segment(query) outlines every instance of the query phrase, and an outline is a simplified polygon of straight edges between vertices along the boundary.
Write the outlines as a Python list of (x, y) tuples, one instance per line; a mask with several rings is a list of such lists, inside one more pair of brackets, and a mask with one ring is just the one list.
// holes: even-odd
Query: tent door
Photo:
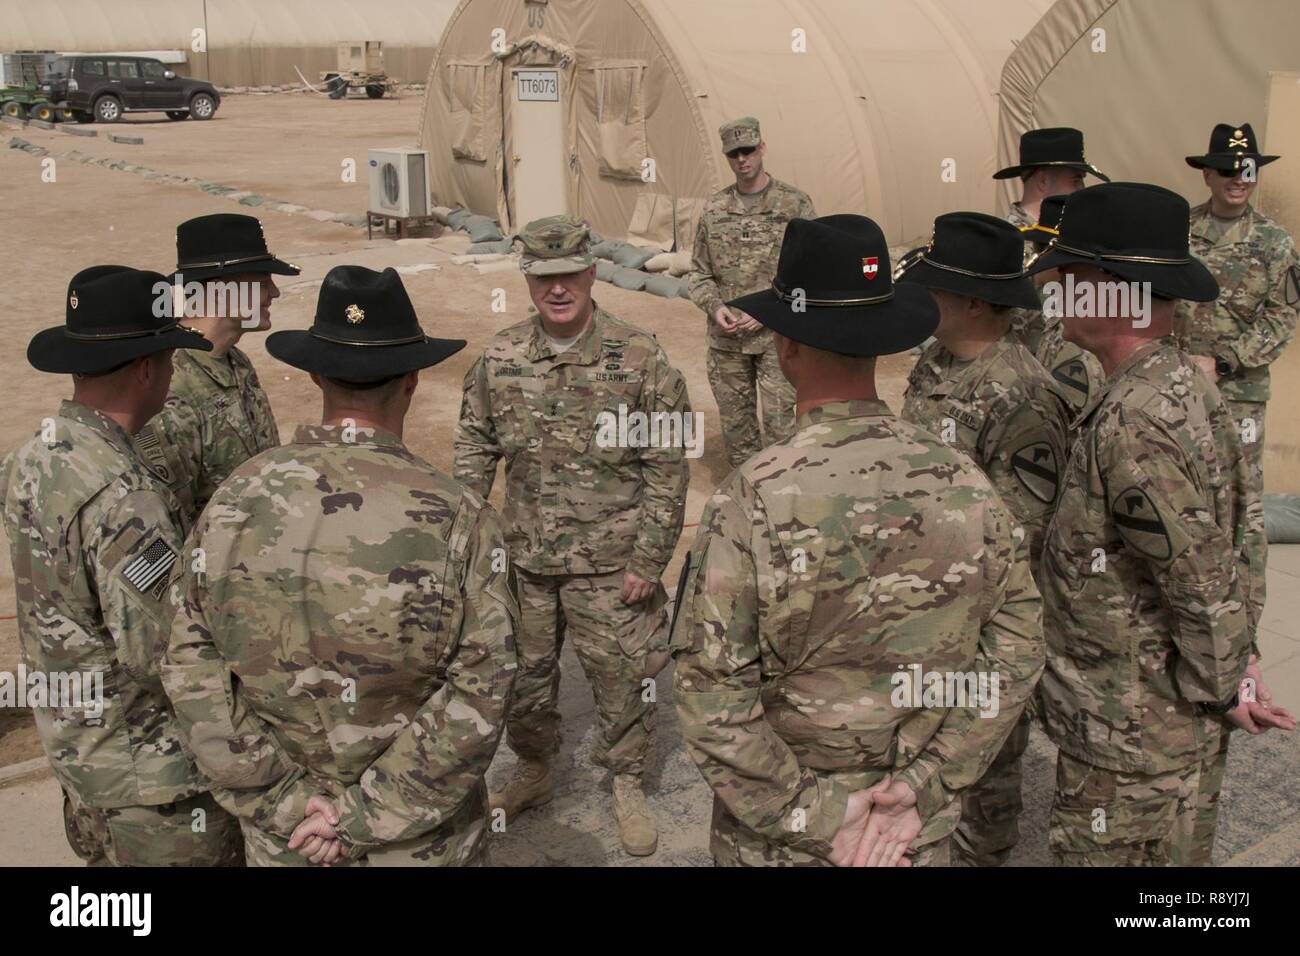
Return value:
[(512, 70), (511, 103), (513, 155), (509, 157), (506, 174), (512, 178), (515, 206), (512, 219), (517, 228), (537, 218), (569, 213), (564, 161), (564, 115), (560, 99), (561, 79), (560, 70), (553, 68), (516, 68)]

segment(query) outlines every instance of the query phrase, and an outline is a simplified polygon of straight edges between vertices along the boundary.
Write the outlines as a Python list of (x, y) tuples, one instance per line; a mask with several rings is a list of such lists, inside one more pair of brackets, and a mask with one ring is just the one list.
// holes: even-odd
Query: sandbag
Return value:
[(619, 265), (629, 269), (639, 270), (652, 258), (657, 254), (657, 250), (639, 248), (628, 243), (621, 243), (612, 258)]
[(596, 263), (596, 275), (599, 280), (610, 282), (615, 274), (621, 268), (609, 261), (599, 259)]
[(462, 229), (464, 225), (474, 214), (467, 209), (462, 207), (458, 207), (451, 210), (447, 215), (447, 225), (455, 229)]
[(462, 228), (466, 231), (474, 242), (496, 242), (503, 239), (504, 235), (495, 220), (485, 216), (472, 215), (464, 223)]
[(646, 279), (644, 287), (645, 291), (667, 298), (680, 296), (685, 283), (682, 279), (666, 275), (651, 275)]
[(592, 244), (591, 250), (592, 255), (599, 259), (612, 260), (615, 254), (618, 250), (621, 244), (615, 241), (609, 240), (601, 240)]
[(1278, 544), (1289, 544), (1300, 543), (1300, 496), (1277, 494), (1264, 494), (1263, 499), (1266, 537), (1269, 543)]
[(673, 253), (661, 253), (654, 256), (646, 262), (642, 268), (645, 271), (653, 273), (663, 273), (668, 271), (672, 263)]
[(511, 254), (513, 242), (508, 239), (503, 238), (496, 241), (477, 242), (471, 245), (467, 251), (470, 254)]
[(446, 226), (450, 225), (448, 216), (454, 211), (451, 207), (439, 206), (434, 206), (431, 211), (432, 215), (441, 225)]
[(617, 287), (634, 291), (640, 291), (644, 289), (648, 276), (638, 270), (626, 268), (617, 268), (610, 280)]
[(669, 274), (673, 276), (684, 276), (690, 273), (692, 266), (692, 255), (690, 251), (679, 251), (670, 254), (670, 264), (668, 270)]

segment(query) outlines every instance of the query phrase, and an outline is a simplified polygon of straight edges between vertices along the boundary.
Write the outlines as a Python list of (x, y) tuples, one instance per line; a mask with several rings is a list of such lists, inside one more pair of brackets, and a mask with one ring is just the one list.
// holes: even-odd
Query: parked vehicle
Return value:
[(331, 99), (343, 99), (352, 89), (363, 90), (369, 98), (381, 98), (387, 93), (394, 93), (398, 81), (385, 73), (383, 47), (382, 41), (348, 41), (337, 44), (337, 69), (322, 72), (320, 76)]
[(40, 91), (48, 102), (82, 122), (116, 123), (127, 112), (165, 112), (170, 120), (210, 120), (220, 105), (220, 98), (215, 87), (205, 81), (179, 76), (160, 61), (152, 58), (109, 54), (63, 56), (50, 65)]

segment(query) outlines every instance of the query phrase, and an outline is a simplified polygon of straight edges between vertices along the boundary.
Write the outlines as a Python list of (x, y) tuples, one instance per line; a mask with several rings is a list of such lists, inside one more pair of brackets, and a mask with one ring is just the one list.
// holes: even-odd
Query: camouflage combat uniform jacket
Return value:
[(268, 399), (246, 354), (232, 346), (224, 359), (204, 353), (178, 349), (173, 358), (174, 371), (167, 404), (136, 436), (136, 444), (158, 477), (168, 484), (180, 505), (184, 533), (188, 531), (221, 482), (244, 461), (280, 444), (278, 429)]
[[(1008, 215), (1004, 218), (1012, 225), (1022, 230), (1036, 225), (1037, 219), (1028, 213), (1020, 202), (1013, 202), (1009, 208)], [(1027, 245), (1027, 254), (1032, 247)]]
[(816, 215), (811, 199), (801, 190), (772, 177), (757, 208), (748, 211), (734, 183), (712, 196), (700, 216), (692, 253), (692, 266), (688, 281), (690, 299), (706, 314), (709, 347), (723, 351), (757, 354), (764, 352), (773, 334), (765, 328), (733, 335), (726, 335), (712, 319), (716, 309), (734, 298), (768, 288), (774, 276), (786, 225), (794, 218), (813, 219)]
[[(882, 401), (829, 403), (799, 416), (796, 435), (761, 452), (732, 474), (708, 501), (693, 549), (672, 642), (676, 663), (675, 701), (688, 747), (715, 795), (711, 848), (721, 864), (825, 863), (851, 791), (870, 786), (892, 772), (912, 786), (925, 827), (917, 844), (940, 839), (956, 825), (957, 791), (978, 781), (1016, 723), (1043, 667), (1040, 599), (1031, 576), (1021, 532), (986, 479), (966, 458), (923, 430), (893, 417)], [(929, 672), (995, 672), (1000, 675), (997, 716), (980, 717), (978, 706), (917, 706), (898, 684), (914, 664)]]
[(1012, 331), (1035, 359), (1049, 374), (1058, 391), (1068, 404), (1072, 421), (1086, 415), (1099, 394), (1106, 377), (1101, 363), (1093, 354), (1066, 340), (1063, 334), (1063, 325), (1060, 318), (1049, 318), (1040, 310), (1013, 308), (1011, 312)]
[(1032, 565), (1036, 569), (1046, 528), (1054, 511), (1068, 454), (1069, 409), (1035, 359), (1010, 334), (989, 346), (981, 355), (963, 365), (936, 340), (923, 352), (910, 374), (901, 418), (929, 431), (971, 457), (988, 478), (1016, 519), (1024, 526)]
[(1260, 608), (1256, 600), (1249, 515), (1259, 507), (1226, 405), (1198, 368), (1166, 339), (1144, 346), (1115, 369), (1073, 450), (1060, 503), (1048, 531), (1041, 572), (1049, 662), (1041, 686), (1046, 727), (1053, 740), (1071, 756), (1113, 771), (1163, 774), (1201, 759), (1218, 743), (1222, 720), (1203, 714), (1196, 704), (1227, 702), (1236, 690), (1247, 661)]
[(537, 314), (498, 333), (467, 374), (455, 443), (455, 478), (486, 499), (492, 487), (498, 460), (506, 459), (504, 516), (511, 559), (521, 569), (538, 575), (605, 574), (626, 568), (645, 580), (658, 580), (671, 558), (683, 524), (689, 468), (680, 440), (675, 447), (610, 447), (599, 439), (602, 422), (634, 413), (691, 415), (685, 382), (652, 335), (597, 308), (585, 334), (567, 350), (557, 353), (546, 338)]
[(431, 836), (431, 865), (472, 860), (484, 835), (487, 807), (483, 776), (498, 744), (516, 667), (514, 639), (518, 618), (499, 521), (491, 507), (406, 449), (397, 437), (378, 430), (305, 425), (290, 444), (265, 453), (239, 467), (214, 496), (187, 543), (204, 556), (204, 568), (188, 565), (172, 586), (179, 607), (161, 671), (189, 748), (212, 783), (218, 803), (255, 827), (285, 839), (301, 820), (308, 797), (322, 791), (335, 797), (342, 818), (338, 829), (353, 858), (376, 846)]
[(1220, 284), (1220, 294), (1215, 302), (1180, 302), (1174, 319), (1177, 344), (1189, 354), (1222, 358), (1234, 369), (1217, 383), (1225, 400), (1241, 402), (1266, 402), (1270, 393), (1269, 365), (1279, 357), (1296, 332), (1296, 307), (1300, 302), (1300, 262), (1291, 236), (1277, 223), (1250, 207), (1226, 228), (1211, 214), (1208, 202), (1191, 209), (1190, 250), (1204, 262)]
[(179, 730), (160, 681), (158, 663), (170, 624), (170, 608), (165, 600), (166, 583), (181, 546), (174, 502), (138, 458), (129, 435), (113, 420), (77, 402), (64, 401), (47, 434), (39, 433), (4, 460), (0, 489), (14, 570), (22, 661), (29, 672), (102, 675), (103, 713), (96, 718), (77, 707), (35, 707), (37, 730), (60, 784), (88, 806), (104, 809), (167, 804), (208, 790), (180, 743)]

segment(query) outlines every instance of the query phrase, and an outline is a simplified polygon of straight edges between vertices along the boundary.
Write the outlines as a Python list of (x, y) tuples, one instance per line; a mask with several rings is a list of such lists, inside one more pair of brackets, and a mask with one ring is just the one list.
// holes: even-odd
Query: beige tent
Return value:
[[(1065, 125), (1083, 128), (1088, 158), (1114, 179), (1153, 182), (1180, 192), (1195, 205), (1208, 195), (1200, 173), (1185, 164), (1183, 156), (1205, 152), (1211, 128), (1218, 122), (1251, 123), (1266, 152), (1284, 156), (1261, 171), (1256, 206), (1300, 236), (1300, 6), (1296, 0), (1059, 0), (1019, 45), (1002, 70), (999, 157), (1005, 166), (1014, 160), (1020, 135), (1026, 128)], [(1265, 469), (1267, 490), (1300, 493), (1300, 419), (1290, 412), (1300, 400), (1300, 346), (1293, 345), (1273, 367), (1273, 397), (1268, 418)], [(1009, 188), (1003, 200), (1015, 198)]]
[(809, 191), (819, 211), (857, 211), (878, 218), (893, 244), (928, 236), (935, 214), (957, 208), (993, 209), (995, 202), (996, 79), (1014, 44), (1049, 7), (1048, 0), (707, 0), (464, 0), (449, 19), (429, 74), (419, 142), (430, 151), (433, 189), (439, 200), (495, 216), (511, 228), (539, 214), (569, 212), (585, 217), (603, 234), (657, 243), (689, 245), (694, 214), (706, 197), (732, 180), (716, 136), (723, 120), (751, 113), (761, 119), (772, 173)]
[[(322, 70), (335, 68), (338, 41), (377, 40), (384, 42), (386, 71), (406, 82), (423, 82), (439, 35), (455, 5), (455, 0), (230, 0), (61, 0), (35, 3), (6, 0), (0, 20), (0, 50), (31, 49), (84, 52), (137, 52), (163, 56), (182, 73), (210, 80), (220, 86), (297, 85), (295, 66), (314, 83)], [(195, 52), (195, 30), (205, 30), (206, 52)]]

